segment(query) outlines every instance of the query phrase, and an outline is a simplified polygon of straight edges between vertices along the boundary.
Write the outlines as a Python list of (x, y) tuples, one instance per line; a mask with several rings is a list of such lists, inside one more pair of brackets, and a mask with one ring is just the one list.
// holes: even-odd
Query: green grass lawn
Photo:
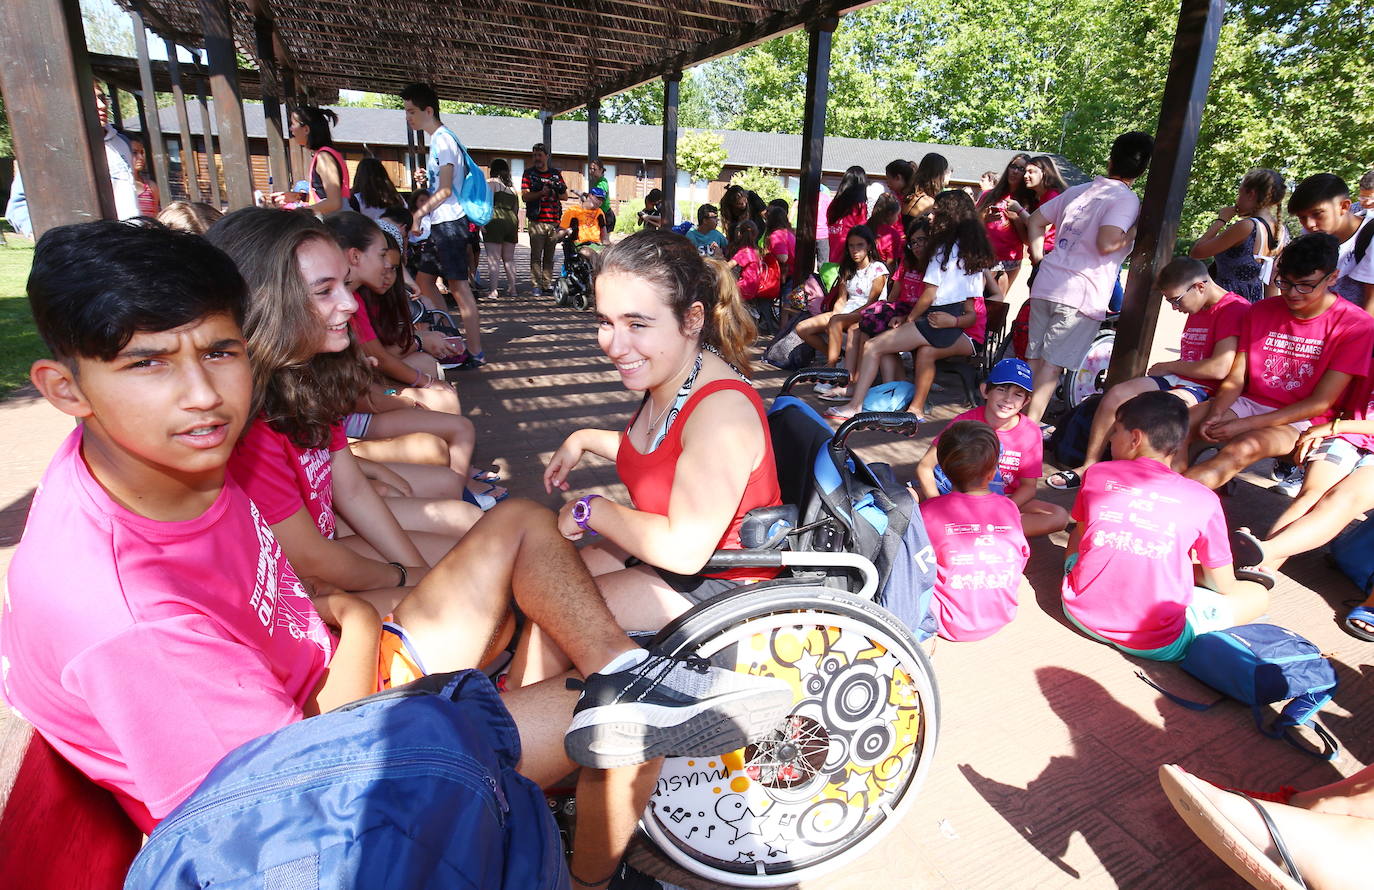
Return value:
[(28, 369), (33, 360), (47, 353), (35, 331), (25, 292), (25, 287), (33, 255), (32, 243), (10, 234), (4, 246), (0, 246), (0, 400), (28, 382)]

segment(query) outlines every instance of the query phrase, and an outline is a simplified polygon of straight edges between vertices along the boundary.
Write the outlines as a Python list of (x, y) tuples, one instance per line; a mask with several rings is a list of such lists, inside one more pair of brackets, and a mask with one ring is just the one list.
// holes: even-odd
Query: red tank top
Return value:
[[(758, 466), (749, 476), (741, 500), (725, 533), (717, 544), (716, 549), (743, 549), (739, 537), (739, 530), (745, 515), (754, 508), (781, 505), (781, 496), (765, 411), (761, 400), (752, 387), (742, 380), (724, 379), (707, 383), (690, 395), (659, 447), (651, 453), (641, 454), (630, 442), (628, 433), (639, 413), (633, 417), (622, 436), (616, 458), (617, 473), (629, 492), (636, 509), (649, 513), (667, 516), (678, 459), (682, 452), (681, 433), (689, 416), (706, 396), (718, 391), (735, 390), (744, 393), (755, 407), (763, 434), (765, 452)], [(742, 568), (716, 573), (702, 573), (707, 577), (730, 579), (762, 579), (775, 577), (778, 570)]]

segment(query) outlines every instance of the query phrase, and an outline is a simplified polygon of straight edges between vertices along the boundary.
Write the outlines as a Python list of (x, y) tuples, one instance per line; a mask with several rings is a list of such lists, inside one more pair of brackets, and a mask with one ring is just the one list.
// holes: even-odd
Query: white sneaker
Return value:
[(1272, 490), (1291, 498), (1296, 497), (1300, 490), (1305, 479), (1305, 472), (1302, 467), (1294, 466)]

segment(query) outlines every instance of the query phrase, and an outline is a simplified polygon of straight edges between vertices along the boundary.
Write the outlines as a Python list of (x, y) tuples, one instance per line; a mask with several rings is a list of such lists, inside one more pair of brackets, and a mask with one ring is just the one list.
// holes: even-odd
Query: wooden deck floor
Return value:
[[(1314, 553), (1292, 560), (1275, 593), (1271, 621), (1300, 631), (1333, 655), (1343, 685), (1323, 720), (1345, 747), (1335, 764), (1317, 761), (1256, 733), (1247, 710), (1228, 704), (1201, 715), (1173, 705), (1133, 675), (1141, 667), (1185, 696), (1208, 694), (1176, 668), (1134, 661), (1073, 631), (1062, 616), (1057, 593), (1062, 537), (1034, 542), (1028, 576), (1034, 592), (1010, 627), (981, 643), (939, 645), (934, 661), (941, 692), (942, 724), (935, 766), (914, 810), (882, 846), (843, 872), (808, 884), (808, 888), (1221, 888), (1245, 887), (1175, 818), (1154, 777), (1159, 763), (1175, 762), (1223, 783), (1259, 788), (1321, 784), (1374, 761), (1374, 687), (1369, 683), (1374, 647), (1343, 634), (1336, 620), (1355, 588)], [(457, 372), (463, 405), (478, 427), (478, 462), (501, 470), (514, 494), (555, 506), (565, 497), (545, 495), (540, 481), (544, 462), (569, 432), (584, 425), (622, 426), (634, 404), (596, 346), (591, 314), (553, 308), (548, 300), (523, 297), (482, 300), (484, 340), (491, 363), (480, 372)], [(20, 393), (0, 405), (0, 570), (7, 566), (35, 483), (70, 422), (31, 394)], [(943, 421), (961, 410), (952, 382), (917, 440), (886, 440), (872, 433), (857, 441), (865, 459), (887, 461), (909, 479), (916, 461)], [(1250, 475), (1226, 507), (1234, 523), (1264, 526), (1285, 504), (1259, 476)], [(572, 473), (570, 498), (589, 491), (624, 498), (612, 465), (597, 462)], [(13, 737), (0, 719), (0, 777), (13, 765)], [(755, 381), (767, 402), (784, 375), (767, 371)]]

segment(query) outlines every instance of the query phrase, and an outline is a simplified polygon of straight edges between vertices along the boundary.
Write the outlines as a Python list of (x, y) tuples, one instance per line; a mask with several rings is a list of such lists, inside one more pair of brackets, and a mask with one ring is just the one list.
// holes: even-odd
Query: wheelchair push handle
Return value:
[(836, 386), (847, 386), (851, 377), (848, 368), (818, 366), (800, 369), (787, 378), (780, 391), (779, 396), (789, 395), (793, 386), (799, 384), (823, 382)]
[(861, 412), (844, 422), (833, 435), (830, 445), (831, 451), (837, 454), (843, 453), (847, 436), (856, 431), (871, 430), (909, 437), (915, 436), (922, 422), (917, 416), (908, 412)]

